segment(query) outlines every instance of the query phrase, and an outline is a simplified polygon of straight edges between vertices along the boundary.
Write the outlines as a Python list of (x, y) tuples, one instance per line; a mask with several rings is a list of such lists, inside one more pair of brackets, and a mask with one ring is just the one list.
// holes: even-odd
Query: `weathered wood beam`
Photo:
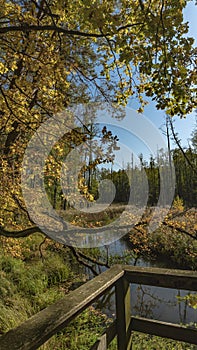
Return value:
[(122, 277), (124, 273), (121, 266), (115, 264), (115, 266), (81, 286), (53, 304), (36, 314), (20, 325), (0, 337), (0, 350), (35, 350), (55, 334), (62, 329), (74, 318), (104, 293), (114, 285), (116, 281)]
[(183, 270), (168, 269), (158, 268), (147, 268), (131, 266), (122, 266), (125, 272), (125, 276), (130, 283), (133, 283), (154, 286), (168, 288), (187, 290), (193, 291), (197, 290), (197, 271)]
[(114, 320), (114, 322), (109, 326), (98, 340), (91, 348), (90, 350), (106, 350), (111, 342), (115, 337), (117, 334), (117, 327), (116, 320)]
[(130, 301), (131, 297), (130, 292), (130, 285), (126, 278), (122, 277), (117, 281), (115, 286), (116, 290), (116, 308), (117, 330), (117, 337), (118, 349), (125, 350), (130, 350), (131, 346), (131, 331), (129, 327), (130, 326), (131, 312), (131, 305)]
[(132, 330), (144, 333), (158, 336), (188, 343), (197, 345), (197, 329), (193, 328), (189, 328), (176, 324), (175, 324), (148, 319), (140, 317), (132, 317), (131, 320), (131, 328)]

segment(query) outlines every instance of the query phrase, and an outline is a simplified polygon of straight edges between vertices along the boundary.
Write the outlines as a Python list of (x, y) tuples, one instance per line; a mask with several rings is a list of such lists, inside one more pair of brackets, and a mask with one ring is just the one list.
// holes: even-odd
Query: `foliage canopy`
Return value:
[(95, 0), (75, 0), (71, 2), (64, 0), (0, 0), (1, 11), (0, 20), (0, 83), (1, 147), (2, 165), (1, 163), (2, 191), (4, 200), (1, 204), (2, 217), (8, 215), (7, 226), (17, 226), (17, 216), (19, 211), (23, 211), (28, 225), (29, 219), (24, 207), (19, 188), (22, 157), (28, 141), (42, 122), (71, 105), (91, 101), (106, 101), (113, 104), (115, 102), (125, 105), (130, 96), (138, 98), (141, 112), (145, 104), (144, 95), (150, 96), (155, 101), (157, 108), (166, 110), (169, 115), (184, 116), (196, 107), (196, 95), (197, 77), (196, 72), (197, 52), (193, 45), (195, 39), (187, 37), (188, 24), (183, 22), (183, 10), (189, 1), (181, 0), (123, 0), (119, 1)]

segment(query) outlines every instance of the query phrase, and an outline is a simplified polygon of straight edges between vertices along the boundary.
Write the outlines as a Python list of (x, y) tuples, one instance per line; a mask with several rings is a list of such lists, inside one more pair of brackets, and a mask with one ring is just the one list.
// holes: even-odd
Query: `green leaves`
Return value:
[[(188, 24), (183, 22), (183, 9), (189, 1), (181, 1), (144, 0), (143, 4), (136, 0), (107, 1), (75, 0), (71, 2), (65, 0), (37, 1), (30, 1), (0, 0), (1, 9), (0, 28), (0, 92), (0, 114), (1, 118), (0, 126), (3, 136), (1, 141), (2, 157), (3, 161), (1, 171), (4, 196), (14, 211), (18, 205), (9, 193), (14, 193), (22, 205), (20, 186), (20, 175), (22, 158), (28, 141), (44, 120), (52, 117), (69, 106), (78, 103), (86, 103), (93, 100), (126, 105), (128, 100), (132, 96), (139, 100), (139, 112), (143, 112), (146, 94), (156, 101), (157, 108), (165, 110), (171, 116), (175, 115), (184, 116), (196, 108), (197, 78), (196, 70), (197, 56), (197, 50), (193, 47), (194, 39), (187, 37)], [(6, 147), (6, 138), (9, 142), (9, 147)], [(17, 121), (17, 131), (13, 126)], [(7, 207), (2, 203), (1, 208)]]
[[(161, 1), (143, 1), (143, 8), (138, 1), (130, 0), (123, 0), (117, 5), (116, 1), (75, 1), (71, 3), (53, 0), (48, 4), (44, 2), (40, 4), (35, 2), (29, 4), (21, 0), (20, 5), (13, 1), (2, 0), (2, 8), (4, 8), (0, 30), (1, 36), (1, 43), (8, 51), (6, 55), (3, 49), (2, 53), (6, 63), (1, 62), (0, 67), (5, 79), (10, 79), (10, 72), (15, 68), (16, 72), (19, 68), (19, 62), (24, 67), (20, 69), (20, 76), (27, 76), (33, 87), (38, 86), (40, 104), (53, 113), (54, 108), (49, 101), (55, 99), (56, 109), (63, 108), (63, 100), (69, 89), (75, 89), (69, 84), (74, 73), (76, 83), (90, 88), (95, 84), (99, 95), (101, 86), (100, 73), (106, 79), (102, 94), (108, 98), (109, 86), (113, 86), (114, 94), (119, 103), (125, 103), (131, 94), (140, 89), (157, 100), (157, 107), (162, 109), (166, 102), (166, 93), (176, 107), (172, 109), (167, 105), (167, 109), (171, 115), (188, 113), (197, 103), (190, 98), (195, 94), (193, 87), (195, 83), (195, 77), (192, 73), (195, 66), (196, 51), (192, 47), (194, 40), (183, 35), (187, 34), (188, 26), (183, 20), (183, 8), (187, 5), (187, 1), (169, 1), (165, 4)], [(174, 97), (177, 88), (173, 83), (173, 76), (178, 76), (180, 81), (186, 79), (187, 91), (187, 100), (181, 108)], [(15, 83), (21, 81), (19, 87), (22, 91), (27, 90), (31, 97), (32, 92), (28, 86), (27, 79), (23, 80), (16, 75)], [(39, 86), (38, 83), (38, 71), (41, 79)], [(152, 89), (146, 87), (151, 83)], [(139, 82), (143, 79), (143, 85)], [(97, 70), (96, 66), (102, 68)], [(32, 82), (32, 73), (34, 77)]]

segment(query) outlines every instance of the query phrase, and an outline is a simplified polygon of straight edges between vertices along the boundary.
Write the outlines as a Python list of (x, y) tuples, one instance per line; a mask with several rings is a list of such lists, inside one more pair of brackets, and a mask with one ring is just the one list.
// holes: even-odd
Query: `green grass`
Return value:
[(188, 344), (182, 342), (171, 340), (172, 339), (163, 338), (155, 336), (134, 332), (133, 335), (133, 341), (132, 350), (197, 350), (197, 346), (196, 345)]
[(64, 331), (61, 332), (52, 337), (50, 340), (40, 347), (40, 350), (63, 350), (67, 349), (72, 350), (89, 350), (90, 348), (97, 340), (109, 323), (109, 321), (105, 315), (91, 307), (88, 307), (83, 313), (76, 317), (74, 321), (67, 326)]
[[(52, 242), (48, 242), (47, 244), (42, 246), (43, 259), (40, 258), (39, 250), (39, 246), (44, 238), (38, 235), (32, 239), (22, 240), (15, 250), (13, 239), (8, 247), (8, 251), (4, 250), (0, 247), (0, 335), (17, 326), (42, 309), (53, 303), (64, 296), (69, 291), (69, 286), (80, 281), (80, 277), (71, 270), (68, 254), (66, 250)], [(44, 350), (55, 350), (68, 349), (73, 350), (78, 349), (83, 350), (88, 349), (98, 339), (108, 322), (107, 317), (100, 312), (96, 311), (93, 307), (90, 307), (79, 316), (63, 331), (57, 334), (40, 348)], [(20, 257), (15, 256), (15, 252), (20, 253)]]
[(69, 279), (72, 279), (73, 275), (70, 268), (58, 254), (55, 258), (52, 253), (49, 252), (43, 262), (40, 260), (26, 262), (11, 256), (3, 254), (0, 258), (0, 333), (6, 332), (11, 328), (15, 327), (40, 310), (44, 308), (65, 295), (64, 289), (59, 288), (60, 284), (66, 285)]

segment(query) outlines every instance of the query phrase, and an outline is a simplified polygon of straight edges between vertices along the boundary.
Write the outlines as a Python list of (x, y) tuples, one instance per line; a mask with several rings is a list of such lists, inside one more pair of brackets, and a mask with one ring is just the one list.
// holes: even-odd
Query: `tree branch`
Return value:
[(44, 259), (44, 256), (42, 250), (42, 246), (46, 241), (47, 237), (45, 236), (44, 240), (39, 244), (39, 247), (40, 257), (43, 263)]
[[(0, 34), (5, 34), (9, 32), (22, 32), (26, 33), (32, 31), (53, 31), (67, 35), (80, 36), (84, 37), (101, 38), (108, 36), (108, 37), (115, 33), (108, 33), (104, 34), (100, 33), (89, 33), (76, 30), (70, 30), (54, 25), (56, 24), (50, 25), (32, 25), (24, 24), (20, 26), (18, 25), (12, 25), (0, 28)], [(138, 22), (126, 25), (117, 28), (117, 32), (136, 26), (144, 24), (145, 23), (139, 22)]]
[(180, 231), (178, 232), (183, 233), (185, 234), (191, 238), (197, 240), (197, 232), (195, 232), (195, 235), (194, 235), (182, 228), (178, 226), (174, 226), (174, 225), (167, 222), (168, 221), (163, 221), (162, 224), (163, 225), (175, 230)]
[[(54, 25), (31, 25), (23, 24), (22, 26), (12, 25), (14, 26), (11, 25), (7, 27), (1, 27), (0, 30), (0, 34), (4, 34), (10, 32), (22, 32), (26, 33), (32, 31), (53, 31), (65, 34), (66, 35), (73, 35), (85, 37), (92, 37), (99, 38), (103, 37), (103, 34), (93, 33), (89, 33), (83, 32), (76, 30), (70, 30), (60, 27), (57, 26), (53, 24)], [(110, 34), (105, 34), (108, 35)]]
[(169, 118), (170, 125), (173, 137), (177, 145), (187, 162), (197, 176), (197, 171), (196, 169), (190, 160), (187, 155), (184, 151), (176, 134), (174, 130), (174, 126), (173, 125), (172, 120), (173, 119)]
[(15, 232), (17, 231), (13, 231), (5, 230), (1, 225), (0, 227), (0, 236), (4, 236), (10, 238), (18, 238), (27, 237), (31, 235), (31, 234), (38, 233), (43, 233), (40, 228), (36, 226), (34, 227), (29, 228), (22, 230)]
[(142, 11), (144, 11), (144, 4), (142, 0), (139, 0), (139, 4)]
[(108, 267), (108, 268), (110, 267), (108, 263), (105, 263), (92, 257), (88, 256), (80, 251), (78, 251), (78, 254), (83, 258), (93, 263), (101, 266)]
[(97, 276), (98, 274), (98, 273), (94, 268), (94, 267), (86, 262), (82, 259), (81, 260), (80, 256), (74, 247), (70, 246), (67, 247), (70, 249), (77, 261), (86, 267), (90, 269), (93, 273), (93, 274)]

